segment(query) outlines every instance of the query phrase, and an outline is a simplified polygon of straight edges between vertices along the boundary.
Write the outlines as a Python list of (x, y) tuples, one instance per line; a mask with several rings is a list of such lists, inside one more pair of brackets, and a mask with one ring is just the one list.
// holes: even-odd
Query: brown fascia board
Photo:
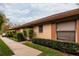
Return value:
[[(24, 25), (13, 28), (11, 29), (18, 29), (28, 27), (33, 27), (33, 26), (42, 24), (52, 22), (50, 21), (54, 22), (58, 21), (57, 22), (65, 19), (61, 19), (64, 18), (77, 15), (79, 15), (79, 8), (76, 9), (72, 10), (60, 13), (56, 14), (46, 17), (33, 21), (25, 24)], [(78, 17), (79, 17), (79, 16), (78, 16)]]

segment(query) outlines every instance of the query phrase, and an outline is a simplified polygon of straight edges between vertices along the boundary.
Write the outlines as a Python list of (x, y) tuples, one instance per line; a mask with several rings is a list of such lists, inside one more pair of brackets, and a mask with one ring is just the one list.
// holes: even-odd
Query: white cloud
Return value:
[(6, 10), (4, 11), (8, 14), (16, 13), (20, 14), (18, 13), (26, 13), (26, 14), (30, 12), (30, 10), (28, 9), (24, 9), (22, 10), (16, 7), (18, 5), (18, 7), (22, 8), (24, 7), (20, 7), (18, 4), (5, 4), (4, 3), (5, 7)]
[(64, 11), (74, 9), (79, 7), (75, 4), (64, 3), (60, 4), (62, 3), (52, 3), (54, 4), (51, 3), (49, 4), (31, 4), (33, 8), (36, 8), (43, 11), (50, 11), (48, 12), (52, 11), (52, 12), (57, 10), (58, 11)]
[(41, 4), (31, 4), (32, 7), (36, 9), (36, 7), (39, 11), (43, 11), (41, 12), (43, 13), (39, 12), (39, 15), (36, 16), (36, 18), (40, 18), (44, 17), (55, 14), (66, 11), (74, 9), (79, 8), (79, 6), (75, 4), (64, 3), (60, 4), (62, 3), (55, 3), (51, 4), (53, 3), (47, 4), (43, 4), (39, 3)]
[[(13, 23), (13, 24), (23, 24), (23, 23), (30, 22), (30, 21), (36, 20), (40, 18), (45, 17), (53, 14), (60, 13), (60, 12), (68, 11), (68, 10), (75, 9), (75, 8), (78, 8), (79, 6), (76, 5), (76, 4), (67, 4), (67, 3), (59, 4), (59, 3), (44, 3), (44, 4), (43, 3), (35, 3), (35, 4), (33, 3), (33, 4), (31, 4), (29, 3), (29, 5), (27, 3), (26, 4), (18, 4), (16, 3), (16, 4), (3, 4), (5, 6), (5, 8), (2, 6), (0, 5), (0, 8), (1, 10), (4, 10), (5, 13), (10, 20), (11, 23)], [(30, 6), (29, 6), (30, 5)], [(32, 14), (31, 14), (32, 13)]]

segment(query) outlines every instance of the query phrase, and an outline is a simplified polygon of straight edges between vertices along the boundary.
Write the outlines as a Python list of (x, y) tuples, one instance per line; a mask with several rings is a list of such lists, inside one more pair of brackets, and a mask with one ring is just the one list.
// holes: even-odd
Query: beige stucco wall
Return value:
[(23, 29), (21, 29), (20, 32), (23, 32)]
[(16, 31), (20, 32), (23, 32), (23, 29), (19, 29)]
[(39, 27), (37, 26), (36, 25), (33, 29), (35, 33), (36, 36), (34, 37), (39, 38), (51, 39), (51, 24), (45, 24), (47, 25), (43, 25), (43, 32), (41, 33), (39, 33)]

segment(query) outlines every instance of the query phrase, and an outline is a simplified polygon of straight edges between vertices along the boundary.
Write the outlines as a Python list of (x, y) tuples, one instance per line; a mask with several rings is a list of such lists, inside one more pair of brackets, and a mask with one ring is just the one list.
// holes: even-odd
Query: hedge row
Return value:
[[(24, 28), (22, 32), (17, 32), (14, 30), (12, 30), (6, 33), (6, 36), (9, 37), (15, 38), (16, 41), (21, 41), (27, 40), (31, 40), (34, 34), (33, 35), (33, 30), (30, 28), (26, 30), (26, 28), (25, 30)], [(16, 39), (17, 39), (18, 40), (16, 40)]]
[(12, 37), (16, 34), (15, 33), (14, 31), (10, 31), (6, 33), (6, 36), (8, 37)]
[(12, 40), (18, 41), (18, 42), (26, 40), (25, 39), (25, 38), (23, 34), (24, 33), (12, 31), (10, 31), (6, 33), (6, 36), (12, 38)]
[(78, 53), (79, 49), (79, 44), (75, 43), (64, 42), (51, 40), (47, 39), (43, 39), (36, 38), (32, 39), (32, 41), (33, 43), (45, 46), (59, 50), (64, 52), (73, 53), (73, 54)]

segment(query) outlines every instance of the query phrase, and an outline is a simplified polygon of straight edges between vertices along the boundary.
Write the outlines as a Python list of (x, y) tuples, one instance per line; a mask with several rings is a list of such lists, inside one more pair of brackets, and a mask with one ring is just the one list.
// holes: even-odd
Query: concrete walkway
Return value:
[[(5, 37), (1, 37), (0, 35), (0, 37), (9, 47), (14, 53), (15, 55), (13, 56), (35, 56), (41, 54), (39, 53), (43, 53), (40, 51), (35, 49), (24, 45), (18, 42), (17, 42)], [(5, 50), (6, 50), (6, 49), (5, 48)]]

